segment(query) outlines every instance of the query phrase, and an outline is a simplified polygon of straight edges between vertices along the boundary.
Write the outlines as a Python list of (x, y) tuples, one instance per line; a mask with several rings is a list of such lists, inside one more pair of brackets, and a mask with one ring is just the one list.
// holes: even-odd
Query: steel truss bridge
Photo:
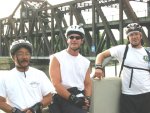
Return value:
[[(133, 22), (137, 22), (146, 28), (147, 33), (143, 29), (143, 39), (145, 43), (145, 46), (150, 46), (150, 0), (76, 0), (56, 5), (51, 5), (48, 1), (44, 0), (21, 0), (14, 10), (11, 15), (5, 18), (0, 18), (0, 56), (9, 56), (9, 45), (15, 40), (23, 38), (29, 40), (33, 45), (34, 52), (32, 56), (48, 56), (63, 49), (67, 47), (66, 39), (64, 35), (66, 29), (69, 25), (76, 24), (82, 24), (85, 30), (86, 35), (85, 42), (81, 49), (81, 53), (86, 56), (94, 56), (98, 53), (112, 46), (125, 43), (124, 28), (128, 23)], [(138, 2), (144, 3), (143, 2), (147, 4), (147, 11), (145, 17), (139, 17), (132, 7), (133, 6), (129, 3), (133, 1)], [(114, 20), (109, 20), (109, 17), (107, 17), (104, 8), (108, 8), (110, 16), (112, 13), (112, 9), (116, 8), (118, 11), (118, 15), (113, 15), (118, 19)], [(119, 40), (117, 40), (117, 37), (113, 32), (114, 29), (119, 32)], [(139, 8), (140, 10), (140, 5)]]

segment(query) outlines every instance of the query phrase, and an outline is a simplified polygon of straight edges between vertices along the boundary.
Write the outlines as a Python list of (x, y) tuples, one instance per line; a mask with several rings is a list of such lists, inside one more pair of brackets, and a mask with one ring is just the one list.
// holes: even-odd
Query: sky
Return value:
[[(21, 0), (0, 0), (0, 19), (6, 17), (10, 16), (13, 12)], [(130, 2), (132, 7), (136, 13), (138, 17), (141, 17), (146, 15), (147, 14), (146, 9), (146, 4), (138, 2)], [(118, 20), (119, 14), (119, 13), (118, 9), (114, 8), (109, 8), (104, 7), (103, 9), (104, 13), (107, 18), (108, 21), (117, 20)], [(54, 5), (70, 1), (74, 1), (72, 0), (47, 0), (50, 4)], [(88, 23), (86, 24), (91, 23), (92, 19), (92, 17), (88, 15), (92, 15), (92, 13), (90, 12), (85, 12), (84, 17), (85, 17), (85, 21)], [(117, 35), (119, 38), (119, 33), (118, 31), (114, 33), (118, 34)], [(87, 14), (88, 16), (88, 17), (86, 16)], [(140, 9), (139, 7), (140, 5)], [(111, 14), (110, 12), (111, 10)]]
[[(14, 10), (21, 0), (0, 0), (0, 18), (8, 17), (8, 16), (12, 14)], [(140, 10), (143, 10), (143, 8), (147, 8), (143, 5), (145, 4), (141, 4), (139, 5), (136, 1), (132, 7), (136, 10), (138, 10), (140, 14)], [(73, 0), (47, 0), (49, 3), (53, 5), (58, 4), (65, 2), (71, 1)], [(110, 9), (106, 10), (105, 11), (107, 12), (109, 12), (105, 14), (110, 14), (109, 11)], [(142, 14), (147, 12), (141, 12)], [(140, 9), (139, 7), (140, 5)]]
[[(0, 18), (9, 17), (7, 16), (11, 15), (21, 0), (0, 0)], [(65, 2), (71, 1), (73, 0), (47, 0), (49, 3), (53, 5), (58, 4)]]

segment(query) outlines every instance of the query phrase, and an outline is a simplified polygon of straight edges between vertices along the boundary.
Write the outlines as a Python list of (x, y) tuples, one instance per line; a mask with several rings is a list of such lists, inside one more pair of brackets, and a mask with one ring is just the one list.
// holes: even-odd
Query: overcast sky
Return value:
[[(8, 16), (12, 14), (16, 7), (19, 3), (21, 0), (0, 0), (0, 18), (8, 17)], [(129, 2), (134, 4), (132, 6), (137, 13), (138, 10), (138, 15), (137, 15), (138, 17), (142, 15), (146, 16), (145, 15), (147, 14), (146, 9), (146, 4), (145, 4), (138, 2)], [(120, 14), (119, 13), (118, 9), (112, 8), (104, 8), (104, 12), (107, 17), (108, 15), (108, 19), (110, 15), (111, 17), (112, 19), (112, 15), (116, 15)], [(53, 5), (62, 3), (65, 2), (72, 1), (74, 0), (47, 0), (49, 3)], [(118, 14), (114, 14), (114, 13), (118, 13)], [(110, 12), (111, 10), (111, 14)]]
[[(21, 0), (0, 0), (0, 19), (6, 17), (7, 17), (12, 14), (15, 9)], [(145, 16), (147, 14), (146, 9), (147, 5), (143, 3), (137, 2), (130, 2), (132, 6), (132, 7), (136, 13), (138, 12), (137, 16), (139, 17), (141, 16)], [(114, 18), (118, 18), (119, 17), (119, 13), (118, 9), (114, 8), (105, 8), (107, 7), (103, 8), (103, 10), (105, 14), (106, 18), (107, 16), (108, 21), (114, 20)], [(70, 1), (74, 1), (72, 0), (47, 0), (49, 3), (53, 5), (62, 3)], [(86, 20), (84, 21), (89, 22), (91, 23), (92, 19), (93, 18), (89, 15), (92, 15), (91, 12), (85, 12), (84, 16)], [(88, 16), (88, 17), (86, 16), (87, 14)]]
[[(11, 14), (12, 14), (12, 13), (21, 0), (0, 0), (0, 18), (7, 17)], [(49, 3), (53, 5), (58, 4), (65, 2), (71, 1), (73, 0), (47, 0)]]

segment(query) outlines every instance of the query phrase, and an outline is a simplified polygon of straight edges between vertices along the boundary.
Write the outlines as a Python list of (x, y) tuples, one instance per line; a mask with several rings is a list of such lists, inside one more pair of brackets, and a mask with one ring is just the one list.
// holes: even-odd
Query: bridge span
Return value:
[[(95, 56), (98, 53), (112, 46), (126, 43), (127, 40), (124, 34), (124, 28), (128, 23), (132, 22), (136, 22), (140, 23), (143, 27), (143, 38), (146, 46), (150, 46), (150, 4), (150, 0), (72, 0), (72, 1), (56, 5), (52, 5), (46, 0), (20, 0), (19, 4), (16, 7), (10, 16), (0, 19), (0, 56), (9, 56), (9, 46), (13, 40), (21, 39), (19, 38), (28, 39), (32, 43), (34, 48), (33, 55), (36, 56), (45, 57), (50, 55), (63, 49), (67, 46), (66, 40), (64, 34), (66, 29), (69, 25), (82, 23), (83, 27), (85, 28), (86, 36), (84, 45), (81, 49), (81, 53), (87, 57)], [(145, 5), (145, 10), (142, 12), (147, 14), (141, 17), (138, 13), (138, 11), (134, 9), (132, 4), (133, 2), (143, 4)], [(109, 12), (115, 19), (110, 21), (110, 18), (106, 12), (106, 7)], [(114, 8), (118, 14), (113, 14)], [(113, 30), (117, 30), (118, 34), (114, 33)]]

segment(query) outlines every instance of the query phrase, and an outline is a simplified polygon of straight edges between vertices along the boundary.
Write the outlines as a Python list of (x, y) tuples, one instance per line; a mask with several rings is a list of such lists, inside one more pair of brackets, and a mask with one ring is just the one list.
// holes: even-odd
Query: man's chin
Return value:
[(81, 48), (76, 48), (72, 50), (77, 51)]
[(72, 47), (71, 49), (74, 51), (77, 51), (81, 48), (77, 47)]
[(25, 68), (29, 67), (29, 62), (28, 64), (26, 63), (27, 64), (22, 64), (16, 67), (21, 68)]
[(131, 44), (133, 48), (134, 47), (138, 47), (140, 45), (138, 44)]

